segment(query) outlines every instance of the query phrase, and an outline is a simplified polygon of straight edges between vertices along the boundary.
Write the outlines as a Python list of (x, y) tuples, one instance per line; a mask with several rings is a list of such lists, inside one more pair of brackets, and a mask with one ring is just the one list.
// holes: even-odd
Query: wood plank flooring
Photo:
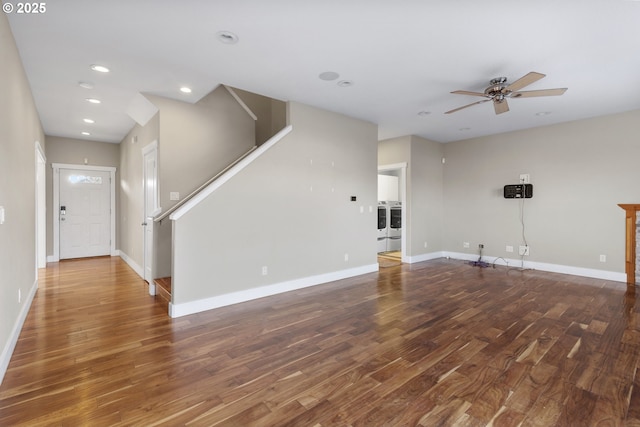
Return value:
[(0, 426), (12, 426), (426, 426), (605, 426), (640, 425), (640, 378), (636, 375), (640, 356), (640, 315), (635, 293), (621, 283), (549, 273), (501, 268), (476, 268), (459, 261), (443, 259), (382, 269), (378, 272), (177, 319), (167, 317), (166, 306), (148, 295), (145, 283), (118, 257), (59, 262), (40, 272), (40, 285), (0, 390)]

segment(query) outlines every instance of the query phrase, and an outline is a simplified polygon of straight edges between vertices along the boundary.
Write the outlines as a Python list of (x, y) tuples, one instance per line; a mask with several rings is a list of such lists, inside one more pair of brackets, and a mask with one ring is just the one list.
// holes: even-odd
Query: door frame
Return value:
[(60, 169), (69, 169), (87, 171), (95, 171), (110, 172), (110, 256), (117, 256), (118, 254), (115, 248), (115, 237), (116, 233), (115, 226), (116, 209), (115, 200), (115, 177), (116, 167), (94, 166), (70, 164), (52, 163), (53, 173), (53, 204), (52, 208), (53, 220), (53, 254), (50, 261), (57, 262), (60, 260), (60, 247), (59, 207), (60, 201), (59, 193), (60, 187)]
[[(154, 260), (153, 253), (155, 234), (155, 226), (154, 217), (161, 212), (158, 172), (158, 141), (156, 139), (142, 148), (143, 194), (143, 219), (142, 223), (143, 227), (143, 278), (148, 284), (148, 291), (150, 295), (156, 295), (156, 288), (153, 280), (154, 270)], [(155, 163), (154, 174), (154, 185), (150, 193), (147, 183), (147, 156), (151, 156)], [(147, 202), (151, 199), (152, 206), (147, 206)], [(151, 227), (150, 231), (147, 227)]]
[(410, 258), (410, 254), (407, 253), (407, 244), (408, 240), (407, 238), (410, 234), (410, 225), (407, 220), (408, 216), (407, 192), (407, 163), (405, 162), (400, 163), (383, 165), (378, 165), (378, 172), (392, 171), (399, 172), (399, 188), (401, 193), (399, 198), (402, 205), (401, 218), (402, 225), (401, 232), (401, 262), (408, 262)]

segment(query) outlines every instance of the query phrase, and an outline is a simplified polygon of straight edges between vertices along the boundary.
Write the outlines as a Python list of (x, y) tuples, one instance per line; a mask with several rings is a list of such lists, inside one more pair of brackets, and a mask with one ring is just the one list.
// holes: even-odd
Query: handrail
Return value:
[(209, 185), (221, 176), (238, 163), (258, 148), (258, 146), (254, 146), (226, 167), (225, 168), (196, 189), (180, 201), (156, 218), (154, 218), (154, 222), (160, 222), (191, 199), (203, 189)]

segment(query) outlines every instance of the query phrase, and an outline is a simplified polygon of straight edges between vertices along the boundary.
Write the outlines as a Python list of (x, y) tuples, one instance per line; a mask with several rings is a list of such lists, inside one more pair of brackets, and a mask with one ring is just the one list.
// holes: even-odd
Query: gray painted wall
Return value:
[(159, 110), (159, 142), (160, 204), (164, 212), (178, 202), (169, 200), (169, 192), (179, 192), (183, 198), (255, 145), (255, 122), (229, 93), (224, 87), (220, 86), (195, 104), (191, 104), (157, 96), (145, 95)]
[[(377, 263), (375, 248), (377, 189), (377, 125), (295, 103), (289, 103), (289, 118), (293, 131), (201, 203), (174, 223), (174, 239), (173, 304), (179, 304), (266, 285), (369, 265)], [(262, 266), (268, 267), (268, 275), (262, 275)], [(351, 196), (357, 196), (357, 202), (350, 201)]]
[[(0, 227), (0, 379), (2, 379), (22, 323), (28, 309), (29, 296), (36, 288), (35, 200), (36, 192), (35, 142), (39, 141), (42, 148), (46, 149), (44, 137), (32, 94), (5, 13), (0, 15), (0, 89), (0, 172), (0, 204), (5, 210), (5, 222)], [(18, 302), (18, 292), (21, 292), (21, 302)]]
[(442, 160), (444, 149), (443, 144), (412, 136), (411, 141), (411, 166), (409, 172), (409, 188), (411, 196), (411, 208), (410, 225), (412, 230), (409, 243), (410, 253), (416, 256), (442, 250), (443, 240), (443, 181), (444, 175)]
[[(504, 184), (517, 184), (521, 173), (529, 173), (534, 189), (533, 198), (524, 200), (525, 231), (531, 254), (526, 260), (537, 262), (609, 271), (624, 272), (624, 214), (617, 203), (638, 203), (640, 196), (638, 188), (640, 173), (637, 163), (640, 158), (640, 110), (626, 113), (445, 144), (444, 191), (444, 250), (477, 254), (477, 244), (484, 243), (485, 254), (495, 257), (518, 258), (517, 247), (523, 241), (520, 220), (522, 201), (503, 199)], [(505, 252), (506, 245), (514, 246), (515, 253)], [(608, 256), (606, 264), (598, 261), (601, 254)], [(464, 249), (462, 242), (470, 242), (470, 249)]]
[(255, 130), (256, 138), (256, 144), (260, 145), (268, 140), (286, 126), (286, 103), (282, 101), (277, 100), (235, 88), (232, 88), (239, 97), (251, 110), (257, 117)]

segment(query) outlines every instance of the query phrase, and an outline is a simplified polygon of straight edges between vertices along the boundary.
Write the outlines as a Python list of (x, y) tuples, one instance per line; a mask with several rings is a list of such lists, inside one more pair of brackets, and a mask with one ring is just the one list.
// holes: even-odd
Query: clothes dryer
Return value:
[(401, 251), (402, 222), (402, 206), (401, 202), (391, 202), (389, 205), (389, 209), (387, 235), (387, 251)]

